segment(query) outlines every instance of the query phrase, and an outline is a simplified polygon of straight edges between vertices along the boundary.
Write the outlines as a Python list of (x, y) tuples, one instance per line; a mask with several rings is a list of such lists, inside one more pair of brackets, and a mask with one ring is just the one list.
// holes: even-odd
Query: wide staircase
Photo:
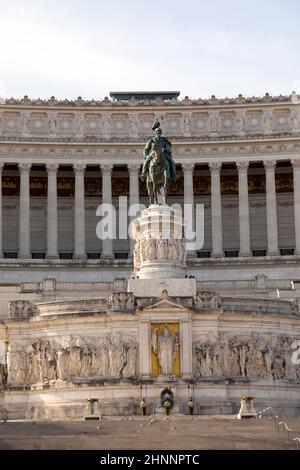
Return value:
[(271, 418), (237, 420), (232, 416), (197, 416), (143, 417), (135, 416), (133, 417), (121, 417), (107, 418), (97, 421), (92, 421), (10, 422), (0, 422), (0, 449), (59, 449), (74, 450), (91, 449), (132, 450), (136, 449), (161, 450), (195, 450), (212, 449), (251, 450), (290, 449), (299, 447), (296, 436), (300, 436), (300, 418), (288, 418), (285, 423), (291, 432), (287, 431), (281, 421)]

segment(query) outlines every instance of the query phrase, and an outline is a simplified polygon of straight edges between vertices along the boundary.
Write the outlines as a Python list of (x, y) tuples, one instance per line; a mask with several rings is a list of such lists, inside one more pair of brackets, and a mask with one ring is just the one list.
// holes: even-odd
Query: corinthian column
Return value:
[(220, 173), (222, 164), (223, 163), (218, 162), (214, 163), (210, 163), (209, 166), (211, 173), (211, 207), (212, 229), (212, 257), (224, 257), (223, 246), (222, 223), (222, 216), (221, 193)]
[(30, 247), (30, 173), (31, 163), (19, 163), (20, 179), (20, 194), (19, 217), (19, 252), (18, 257), (26, 259), (31, 258)]
[(4, 257), (3, 256), (3, 236), (2, 217), (2, 174), (4, 165), (1, 161), (0, 166), (0, 258)]
[(278, 242), (277, 208), (276, 195), (275, 175), (276, 161), (265, 161), (264, 165), (266, 173), (266, 194), (267, 216), (267, 228), (268, 246), (268, 250), (267, 254), (270, 256), (274, 256), (279, 255)]
[(239, 256), (251, 256), (250, 239), (249, 207), (248, 192), (248, 170), (249, 162), (237, 162), (238, 173), (239, 189), (239, 225), (240, 243), (240, 247)]
[(73, 165), (75, 176), (75, 209), (74, 232), (74, 259), (86, 259), (85, 244), (85, 203), (84, 184), (84, 180), (85, 164), (79, 163)]
[[(184, 173), (184, 217), (187, 221), (189, 225), (189, 231), (194, 232), (195, 228), (195, 215), (194, 202), (193, 181), (193, 177), (194, 163), (186, 163), (181, 165)], [(194, 250), (190, 250), (186, 253), (188, 257), (196, 257), (196, 253)], [(191, 242), (193, 240), (187, 240)]]
[(300, 160), (292, 160), (293, 172), (294, 195), (294, 210), (295, 230), (295, 255), (300, 255)]
[[(129, 183), (130, 187), (129, 200), (130, 208), (134, 205), (138, 205), (139, 203), (139, 183), (138, 174), (140, 166), (139, 164), (130, 164), (128, 165), (129, 177)], [(135, 240), (131, 238), (130, 239), (130, 257), (133, 257), (134, 248), (135, 244)], [(131, 220), (132, 220), (136, 217), (132, 215)]]
[[(108, 204), (112, 205), (112, 193), (111, 180), (111, 176), (113, 165), (105, 164), (101, 166), (102, 178), (102, 204)], [(102, 241), (102, 252), (101, 259), (114, 259), (113, 246), (113, 241), (110, 237)]]
[(57, 236), (58, 232), (57, 213), (57, 172), (59, 165), (55, 163), (51, 163), (46, 166), (48, 174), (47, 206), (47, 253), (46, 257), (49, 259), (58, 258), (58, 241)]

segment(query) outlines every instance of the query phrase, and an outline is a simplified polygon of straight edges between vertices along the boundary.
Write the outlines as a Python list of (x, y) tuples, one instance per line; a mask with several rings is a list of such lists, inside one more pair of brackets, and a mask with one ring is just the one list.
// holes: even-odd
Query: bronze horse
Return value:
[(151, 203), (158, 204), (158, 197), (161, 193), (163, 197), (163, 204), (167, 203), (166, 202), (167, 190), (169, 185), (170, 179), (170, 174), (169, 163), (167, 159), (164, 155), (164, 151), (161, 146), (157, 145), (157, 143), (154, 143), (152, 148), (151, 153), (152, 158), (149, 165), (146, 181), (146, 184), (150, 201), (150, 205)]

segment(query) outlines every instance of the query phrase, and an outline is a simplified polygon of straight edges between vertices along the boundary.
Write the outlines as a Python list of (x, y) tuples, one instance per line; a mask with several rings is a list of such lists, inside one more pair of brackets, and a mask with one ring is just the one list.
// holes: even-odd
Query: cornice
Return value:
[(273, 96), (267, 93), (263, 96), (259, 96), (245, 97), (241, 94), (236, 97), (230, 98), (218, 98), (214, 95), (206, 99), (201, 98), (197, 99), (186, 97), (180, 100), (172, 100), (164, 101), (159, 98), (153, 101), (142, 100), (116, 101), (111, 100), (107, 97), (101, 100), (85, 100), (80, 97), (73, 100), (67, 99), (59, 100), (54, 97), (47, 99), (31, 99), (27, 96), (20, 98), (11, 97), (4, 100), (0, 103), (0, 107), (25, 108), (30, 108), (39, 109), (44, 108), (63, 109), (90, 110), (98, 108), (102, 110), (107, 109), (128, 109), (175, 108), (185, 108), (198, 106), (203, 107), (223, 107), (235, 105), (239, 106), (258, 105), (290, 104), (300, 102), (300, 96), (295, 93), (288, 95), (283, 95)]

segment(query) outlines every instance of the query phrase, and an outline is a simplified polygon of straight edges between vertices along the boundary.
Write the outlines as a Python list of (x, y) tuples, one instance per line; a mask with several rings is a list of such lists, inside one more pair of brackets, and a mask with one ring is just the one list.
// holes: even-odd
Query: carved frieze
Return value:
[(248, 337), (244, 334), (242, 337), (219, 334), (215, 337), (206, 336), (193, 342), (193, 371), (195, 378), (210, 377), (223, 377), (266, 378), (270, 378), (274, 380), (295, 380), (300, 379), (300, 366), (292, 363), (292, 350), (291, 346), (294, 340), (292, 337), (279, 335), (267, 336), (254, 335)]
[(94, 337), (87, 337), (73, 336), (50, 339), (46, 337), (38, 338), (27, 343), (10, 343), (8, 347), (7, 360), (7, 384), (12, 385), (19, 385), (60, 381), (73, 381), (77, 379), (99, 378), (110, 379), (135, 378), (137, 373), (137, 360), (138, 346), (134, 338), (116, 332)]

